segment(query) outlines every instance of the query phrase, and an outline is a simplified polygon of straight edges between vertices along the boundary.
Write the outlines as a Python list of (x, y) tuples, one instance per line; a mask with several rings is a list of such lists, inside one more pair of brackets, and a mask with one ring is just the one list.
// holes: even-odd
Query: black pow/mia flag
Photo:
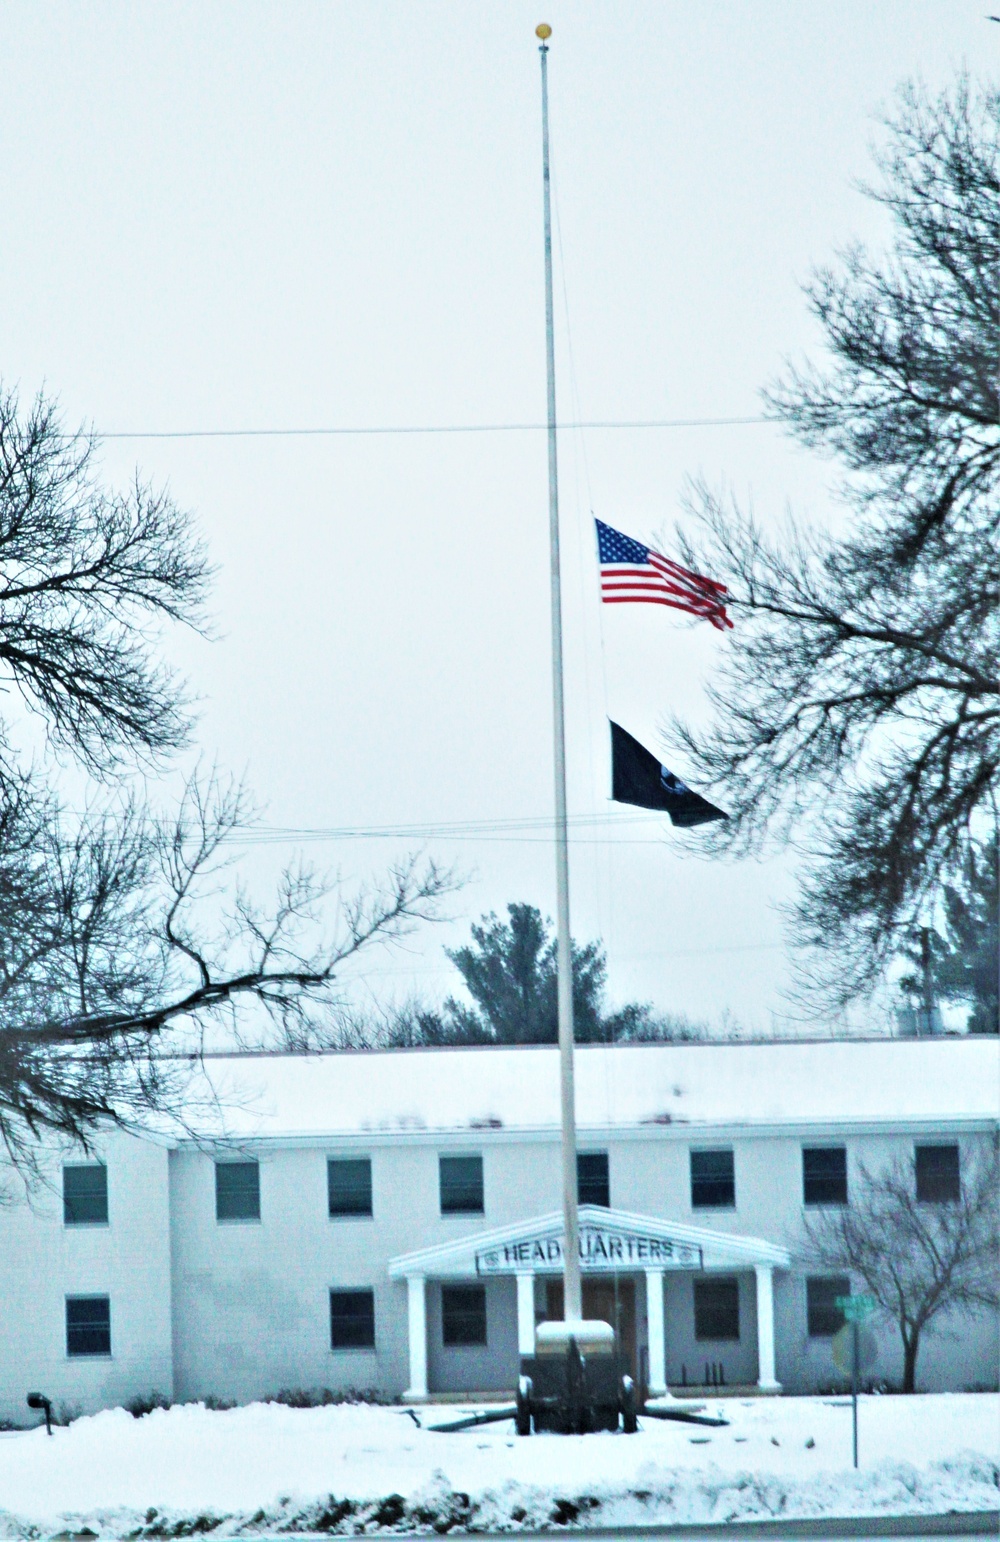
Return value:
[(690, 827), (715, 820), (729, 818), (726, 814), (691, 789), (659, 762), (656, 757), (616, 723), (611, 722), (612, 752), (612, 797), (615, 801), (667, 812), (673, 824), (682, 827)]

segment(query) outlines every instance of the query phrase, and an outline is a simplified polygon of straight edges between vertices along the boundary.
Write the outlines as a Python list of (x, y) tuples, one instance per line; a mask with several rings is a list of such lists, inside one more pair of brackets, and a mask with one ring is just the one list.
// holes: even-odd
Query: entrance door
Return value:
[[(617, 1345), (630, 1375), (635, 1376), (636, 1352), (635, 1281), (630, 1278), (585, 1277), (582, 1282), (583, 1314), (585, 1319), (606, 1321), (615, 1329)], [(546, 1316), (548, 1320), (562, 1320), (564, 1315), (564, 1287), (561, 1278), (546, 1282)]]

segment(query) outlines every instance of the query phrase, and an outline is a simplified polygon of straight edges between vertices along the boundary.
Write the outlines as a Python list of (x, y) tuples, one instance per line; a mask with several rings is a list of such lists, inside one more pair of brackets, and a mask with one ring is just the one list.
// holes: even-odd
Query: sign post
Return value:
[(858, 1469), (858, 1407), (859, 1335), (860, 1324), (877, 1309), (876, 1297), (866, 1294), (835, 1297), (835, 1305), (845, 1318), (845, 1325), (849, 1326), (851, 1331), (852, 1420), (853, 1467)]

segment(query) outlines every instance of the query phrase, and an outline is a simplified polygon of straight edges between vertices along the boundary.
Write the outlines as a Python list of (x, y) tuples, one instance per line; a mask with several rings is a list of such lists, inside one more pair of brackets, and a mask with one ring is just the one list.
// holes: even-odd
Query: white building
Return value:
[[(23, 1419), (28, 1389), (84, 1411), (149, 1394), (246, 1400), (285, 1388), (373, 1389), (406, 1396), (511, 1389), (539, 1318), (561, 1314), (557, 1051), (539, 1047), (217, 1058), (209, 1071), (227, 1110), (227, 1139), (139, 1139), (109, 1130), (91, 1155), (53, 1150), (45, 1156), (46, 1187), (0, 1209), (0, 1418)], [(724, 1377), (726, 1384), (803, 1392), (839, 1381), (831, 1354), (835, 1299), (851, 1282), (811, 1273), (801, 1257), (807, 1207), (850, 1202), (862, 1170), (904, 1156), (921, 1202), (947, 1203), (978, 1145), (996, 1139), (1000, 1101), (1000, 1043), (967, 1039), (583, 1047), (576, 1058), (586, 1313), (616, 1321), (636, 1371), (652, 1391)], [(926, 1390), (998, 1384), (997, 1321), (952, 1318), (922, 1344), (917, 1381)], [(899, 1335), (887, 1324), (880, 1331), (878, 1376), (900, 1380)]]

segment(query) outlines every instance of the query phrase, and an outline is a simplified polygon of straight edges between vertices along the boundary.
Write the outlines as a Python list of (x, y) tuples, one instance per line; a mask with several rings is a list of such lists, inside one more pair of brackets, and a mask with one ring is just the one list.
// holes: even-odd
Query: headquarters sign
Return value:
[[(585, 1225), (581, 1229), (579, 1243), (581, 1266), (585, 1272), (614, 1272), (629, 1268), (650, 1268), (691, 1270), (703, 1268), (701, 1247), (671, 1239), (613, 1228)], [(546, 1234), (501, 1244), (476, 1253), (476, 1270), (479, 1275), (561, 1271), (563, 1264), (563, 1237), (557, 1234)]]

